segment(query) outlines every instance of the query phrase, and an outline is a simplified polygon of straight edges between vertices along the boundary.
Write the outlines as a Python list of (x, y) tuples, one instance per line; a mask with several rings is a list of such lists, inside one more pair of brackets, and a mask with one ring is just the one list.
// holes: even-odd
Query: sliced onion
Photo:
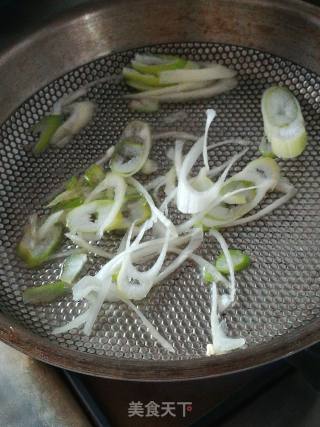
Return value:
[(145, 298), (154, 284), (157, 276), (158, 276), (164, 262), (168, 248), (170, 233), (169, 229), (167, 231), (163, 246), (156, 261), (149, 270), (141, 272), (134, 267), (131, 261), (130, 255), (127, 256), (122, 264), (118, 277), (117, 284), (118, 293), (128, 299), (140, 300)]
[(79, 133), (79, 131), (87, 125), (92, 118), (94, 113), (95, 106), (92, 102), (88, 101), (83, 101), (81, 102), (76, 102), (72, 104), (65, 108), (66, 112), (71, 114), (69, 118), (60, 126), (54, 134), (52, 138), (50, 143), (55, 146), (62, 147), (66, 145), (75, 134)]
[(69, 93), (65, 95), (56, 102), (53, 107), (53, 113), (58, 114), (62, 113), (63, 108), (73, 103), (78, 99), (83, 96), (85, 96), (90, 88), (100, 84), (108, 82), (109, 83), (118, 83), (121, 79), (121, 75), (117, 76), (107, 76), (93, 81), (73, 92)]
[(236, 72), (233, 70), (219, 64), (213, 64), (209, 67), (195, 70), (190, 69), (164, 71), (159, 73), (160, 79), (160, 83), (165, 84), (169, 84), (189, 82), (199, 82), (214, 80), (224, 79), (228, 79), (232, 78), (236, 76)]
[(107, 280), (103, 283), (101, 285), (93, 300), (90, 302), (90, 306), (85, 324), (83, 329), (83, 333), (88, 336), (91, 335), (92, 329), (94, 324), (96, 320), (109, 291), (109, 287), (112, 286), (112, 281), (110, 277), (109, 280)]
[(183, 161), (183, 149), (184, 145), (182, 141), (178, 140), (175, 143), (174, 162), (175, 169), (175, 173), (178, 174), (180, 173)]
[[(158, 283), (162, 281), (171, 274), (186, 260), (192, 255), (195, 250), (199, 248), (203, 240), (203, 235), (202, 230), (196, 229), (192, 234), (189, 242), (187, 246), (182, 250), (177, 251), (179, 254), (177, 258), (167, 267), (161, 272), (155, 280), (154, 284)], [(170, 249), (170, 252), (175, 251), (175, 250)]]
[(177, 234), (175, 227), (171, 220), (166, 217), (155, 205), (151, 197), (146, 189), (135, 179), (131, 177), (129, 179), (130, 184), (134, 186), (141, 195), (145, 198), (149, 205), (152, 212), (153, 218), (154, 219), (158, 218), (160, 222), (162, 222), (164, 226), (165, 226), (170, 229), (171, 233), (176, 236)]
[(267, 137), (271, 144), (272, 152), (277, 156), (285, 159), (297, 157), (302, 153), (306, 146), (307, 140), (307, 135), (301, 110), (298, 100), (295, 97), (286, 87), (275, 86), (266, 90), (262, 97), (261, 106), (264, 123), (264, 129)]
[(53, 109), (53, 113), (58, 114), (62, 114), (63, 110), (63, 107), (65, 107), (71, 104), (81, 97), (87, 94), (87, 89), (86, 87), (82, 87), (77, 90), (66, 95), (65, 95), (55, 103)]
[(226, 259), (226, 261), (229, 271), (230, 282), (229, 291), (227, 298), (225, 298), (225, 304), (224, 309), (226, 309), (233, 303), (235, 299), (236, 289), (236, 284), (235, 277), (234, 268), (231, 255), (230, 255), (228, 246), (226, 242), (221, 233), (220, 233), (216, 230), (212, 229), (211, 231), (210, 229), (209, 235), (215, 237), (215, 238), (218, 242), (220, 245), (224, 255)]
[[(278, 183), (280, 176), (280, 170), (276, 162), (270, 158), (260, 158), (251, 162), (239, 173), (235, 175), (225, 182), (226, 186), (234, 182), (244, 181), (251, 182), (253, 185), (242, 190), (237, 190), (225, 195), (221, 195), (215, 200), (215, 205), (207, 210), (208, 214), (202, 219), (202, 224), (209, 228), (219, 226), (233, 225), (237, 220), (245, 215), (251, 210), (257, 206), (265, 196), (267, 192), (273, 189)], [(219, 203), (231, 195), (235, 195), (242, 191), (247, 191), (251, 189), (255, 189), (255, 196), (245, 204), (235, 206), (225, 207), (217, 205), (217, 201)]]
[(212, 123), (216, 116), (216, 114), (215, 110), (211, 109), (208, 109), (206, 112), (207, 117), (205, 129), (205, 132), (203, 140), (203, 159), (205, 167), (209, 172), (209, 168), (210, 170), (208, 159), (208, 151), (207, 147), (208, 133), (211, 123)]
[(127, 185), (124, 179), (120, 176), (114, 173), (108, 173), (103, 181), (98, 184), (95, 189), (91, 192), (87, 198), (87, 202), (95, 199), (99, 197), (106, 189), (110, 188), (114, 190), (114, 197), (112, 206), (109, 212), (102, 218), (97, 235), (102, 238), (104, 232), (116, 219), (116, 217), (120, 210), (123, 205), (125, 198)]
[(192, 83), (187, 83), (179, 84), (161, 88), (146, 90), (140, 93), (136, 93), (125, 95), (125, 98), (132, 99), (153, 99), (160, 96), (167, 96), (182, 93), (187, 93), (194, 90), (205, 88), (209, 84), (205, 82), (194, 82)]
[(64, 325), (59, 327), (54, 328), (52, 332), (55, 335), (64, 333), (69, 331), (73, 329), (76, 329), (83, 325), (86, 321), (88, 314), (86, 310), (85, 312), (80, 315), (71, 321)]
[(154, 190), (155, 189), (160, 186), (160, 187), (164, 185), (165, 185), (166, 179), (165, 181), (165, 176), (159, 176), (155, 178), (148, 183), (145, 184), (145, 187), (146, 191)]
[(125, 66), (122, 70), (122, 74), (127, 84), (131, 82), (136, 83), (140, 85), (140, 84), (144, 86), (151, 87), (161, 87), (166, 86), (161, 84), (160, 85), (159, 77), (156, 75), (144, 73), (142, 73), (136, 70), (126, 67)]
[(114, 146), (110, 146), (112, 147), (109, 147), (105, 154), (99, 159), (95, 162), (95, 163), (99, 165), (103, 165), (108, 162), (111, 158), (114, 152), (115, 147)]
[(61, 258), (66, 258), (72, 255), (81, 254), (84, 252), (80, 249), (69, 249), (71, 250), (66, 250), (59, 252), (58, 252), (54, 254), (49, 257), (49, 260), (53, 260)]
[[(139, 54), (141, 53), (136, 53), (134, 59), (135, 61), (148, 65), (159, 65), (164, 63), (164, 58), (160, 55), (154, 55), (149, 53), (145, 53)], [(175, 60), (177, 58), (173, 56), (171, 60)]]
[(150, 113), (158, 111), (159, 107), (159, 105), (158, 101), (155, 101), (149, 98), (142, 98), (140, 99), (133, 99), (129, 104), (129, 109), (133, 111), (148, 113)]
[(198, 142), (194, 145), (185, 157), (178, 178), (178, 182), (177, 205), (179, 210), (184, 213), (197, 213), (205, 211), (219, 194), (222, 185), (230, 169), (233, 165), (247, 150), (233, 156), (225, 170), (216, 183), (214, 183), (210, 189), (206, 191), (198, 191), (192, 187), (192, 183), (188, 179), (188, 175), (199, 156), (202, 151), (203, 143), (203, 138), (200, 138)]
[(92, 245), (82, 238), (80, 236), (74, 235), (70, 233), (66, 233), (67, 234), (65, 236), (69, 239), (75, 244), (84, 249), (86, 252), (95, 254), (96, 255), (109, 259), (113, 257), (115, 255), (109, 252), (108, 252), (97, 246)]
[[(66, 222), (67, 226), (72, 234), (80, 234), (84, 236), (87, 232), (88, 233), (98, 234), (106, 220), (109, 216), (114, 204), (114, 202), (110, 200), (96, 200), (89, 203), (82, 204), (82, 205), (71, 210), (67, 215)], [(95, 216), (95, 220), (93, 222), (92, 217)], [(109, 228), (112, 223), (113, 222), (109, 223)]]
[(159, 72), (166, 70), (171, 70), (183, 68), (186, 64), (187, 60), (176, 56), (166, 55), (143, 55), (137, 54), (134, 60), (130, 61), (133, 68), (142, 73), (147, 73), (154, 74), (158, 75)]
[(114, 153), (111, 160), (110, 166), (112, 171), (127, 177), (127, 176), (131, 176), (140, 170), (143, 166), (148, 158), (151, 147), (151, 133), (149, 125), (147, 123), (140, 121), (132, 121), (126, 127), (118, 143), (116, 144)]
[(73, 287), (73, 297), (74, 301), (80, 301), (81, 299), (86, 298), (89, 294), (93, 292), (98, 293), (102, 286), (103, 286), (102, 281), (93, 276), (91, 276), (87, 275), (80, 279)]
[(73, 196), (74, 198), (74, 191), (70, 190), (67, 190), (57, 195), (46, 207), (50, 207), (49, 208), (57, 205), (58, 204), (67, 200), (70, 200)]
[(60, 281), (61, 280), (64, 282), (69, 284), (73, 283), (76, 278), (80, 273), (87, 261), (87, 255), (85, 254), (73, 254), (64, 261), (62, 273), (60, 277)]
[(173, 167), (166, 173), (165, 178), (165, 188), (164, 190), (166, 194), (167, 195), (171, 194), (175, 189), (176, 187), (176, 168)]
[[(99, 280), (103, 280), (117, 270), (126, 256), (132, 253), (132, 258), (133, 262), (138, 263), (141, 261), (144, 262), (147, 256), (156, 255), (163, 247), (166, 238), (158, 238), (153, 240), (143, 242), (138, 245), (132, 245), (128, 248), (113, 256), (111, 260), (104, 265), (96, 275)], [(168, 243), (168, 249), (169, 251), (172, 247), (176, 247), (188, 243), (190, 239), (190, 234), (179, 237), (171, 237)]]
[(202, 88), (171, 94), (153, 96), (153, 98), (158, 100), (160, 103), (165, 102), (171, 103), (182, 102), (186, 102), (194, 100), (210, 98), (212, 97), (231, 90), (237, 86), (237, 80), (232, 78), (228, 79), (219, 80), (209, 86)]
[(156, 161), (149, 159), (147, 159), (141, 170), (142, 173), (147, 174), (147, 175), (152, 174), (157, 171), (158, 167), (158, 165)]
[(160, 334), (154, 327), (146, 318), (140, 310), (130, 301), (126, 299), (122, 299), (122, 301), (130, 307), (138, 316), (141, 320), (144, 325), (147, 329), (152, 337), (164, 348), (170, 352), (175, 354), (175, 351), (171, 344), (163, 337)]
[(265, 135), (261, 138), (261, 141), (259, 145), (259, 150), (262, 156), (269, 157), (273, 157), (275, 156), (273, 152), (272, 151), (271, 143), (270, 143)]
[(188, 119), (188, 115), (186, 111), (182, 110), (180, 110), (172, 113), (166, 116), (163, 120), (164, 123), (167, 124), (173, 124), (177, 122), (184, 121), (185, 121)]
[(197, 264), (200, 268), (202, 273), (206, 271), (212, 275), (212, 276), (215, 280), (214, 281), (218, 283), (222, 283), (225, 287), (229, 288), (230, 284), (226, 277), (221, 274), (212, 263), (209, 262), (202, 257), (198, 255), (194, 254), (192, 254), (188, 257)]
[(177, 188), (173, 188), (168, 194), (163, 201), (159, 208), (159, 210), (163, 212), (167, 217), (168, 214), (168, 207), (171, 202), (176, 199), (177, 192)]
[(227, 336), (225, 332), (223, 322), (219, 321), (218, 312), (218, 296), (216, 284), (212, 282), (211, 289), (211, 314), (210, 318), (211, 322), (212, 344), (207, 344), (207, 356), (217, 355), (222, 354), (243, 347), (245, 344), (245, 338), (232, 338)]
[(63, 209), (59, 211), (54, 213), (50, 215), (49, 216), (45, 221), (39, 228), (37, 232), (37, 239), (41, 240), (42, 239), (46, 237), (46, 236), (52, 229), (60, 220), (63, 214)]
[(152, 137), (155, 142), (155, 140), (164, 139), (169, 139), (169, 138), (182, 140), (191, 141), (196, 141), (200, 138), (190, 133), (179, 131), (168, 131), (164, 132), (154, 133)]
[(222, 226), (227, 227), (241, 225), (259, 219), (264, 216), (269, 214), (273, 211), (289, 201), (295, 195), (297, 191), (292, 185), (286, 184), (280, 182), (278, 186), (275, 189), (282, 192), (285, 192), (285, 195), (281, 197), (272, 203), (255, 214), (238, 219), (229, 224), (225, 224)]

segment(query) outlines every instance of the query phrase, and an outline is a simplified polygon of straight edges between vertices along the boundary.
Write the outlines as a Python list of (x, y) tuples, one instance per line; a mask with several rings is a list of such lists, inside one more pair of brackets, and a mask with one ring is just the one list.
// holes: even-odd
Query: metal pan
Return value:
[[(253, 367), (288, 355), (320, 340), (320, 242), (320, 176), (320, 134), (319, 130), (320, 96), (320, 10), (301, 1), (263, 1), (251, 0), (225, 1), (150, 0), (116, 1), (90, 4), (76, 10), (40, 29), (0, 55), (0, 248), (0, 339), (30, 355), (54, 365), (85, 373), (113, 378), (147, 380), (178, 380), (221, 375)], [(169, 355), (155, 344), (132, 313), (119, 304), (105, 304), (91, 337), (85, 337), (79, 331), (57, 336), (51, 335), (52, 328), (72, 318), (84, 308), (68, 300), (39, 308), (22, 304), (21, 293), (26, 287), (52, 280), (59, 273), (59, 263), (48, 265), (37, 272), (28, 271), (16, 257), (15, 248), (27, 215), (42, 206), (47, 195), (73, 173), (94, 161), (117, 139), (126, 121), (133, 117), (120, 95), (126, 88), (118, 84), (103, 84), (91, 89), (88, 96), (98, 104), (98, 112), (93, 123), (66, 148), (35, 159), (27, 149), (29, 142), (28, 129), (63, 94), (101, 76), (117, 74), (137, 50), (182, 54), (197, 60), (218, 61), (237, 68), (240, 78), (239, 87), (230, 93), (206, 102), (198, 102), (184, 106), (190, 120), (182, 125), (186, 131), (200, 132), (203, 126), (204, 109), (211, 105), (219, 111), (214, 137), (243, 136), (257, 141), (261, 135), (262, 123), (258, 106), (262, 90), (273, 83), (285, 83), (300, 99), (310, 138), (308, 148), (299, 159), (281, 164), (284, 172), (300, 191), (295, 199), (266, 218), (244, 227), (229, 230), (224, 235), (231, 245), (244, 248), (253, 256), (252, 267), (238, 277), (238, 300), (226, 317), (230, 333), (246, 336), (248, 347), (222, 356), (209, 358), (203, 357), (209, 336), (209, 292), (199, 282), (194, 266), (188, 263), (167, 281), (153, 290), (148, 299), (140, 304), (147, 316), (176, 348), (176, 354)], [(161, 164), (167, 142), (163, 141), (156, 145), (154, 154)], [(151, 125), (161, 127), (163, 111), (150, 117)], [(214, 256), (217, 247), (205, 246), (204, 253), (209, 259)], [(231, 153), (220, 151), (220, 161)], [(253, 150), (244, 161), (254, 156)]]

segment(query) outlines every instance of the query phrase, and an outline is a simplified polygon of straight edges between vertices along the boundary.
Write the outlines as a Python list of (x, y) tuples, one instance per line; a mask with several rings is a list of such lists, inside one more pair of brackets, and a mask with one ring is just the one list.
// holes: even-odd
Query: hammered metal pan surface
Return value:
[[(0, 127), (0, 299), (3, 339), (48, 362), (99, 375), (156, 379), (218, 374), (244, 368), (285, 354), (318, 339), (316, 328), (320, 312), (320, 215), (320, 78), (318, 74), (288, 59), (257, 49), (213, 40), (150, 44), (107, 54), (74, 68), (36, 91), (10, 114)], [(167, 106), (151, 116), (130, 112), (122, 95), (129, 90), (121, 83), (104, 83), (91, 88), (87, 96), (97, 104), (97, 112), (93, 121), (67, 148), (49, 152), (37, 159), (27, 150), (32, 140), (29, 130), (52, 106), (60, 97), (100, 77), (118, 75), (136, 52), (147, 52), (177, 54), (198, 61), (215, 61), (237, 69), (239, 77), (239, 86), (231, 92), (208, 101), (200, 101), (183, 105), (188, 119), (174, 124), (175, 128), (199, 134), (203, 131), (206, 108), (215, 108), (218, 115), (210, 135), (212, 141), (230, 137), (242, 137), (252, 140), (252, 148), (233, 170), (237, 171), (257, 155), (257, 145), (262, 135), (262, 120), (260, 112), (260, 100), (263, 90), (272, 84), (286, 84), (300, 100), (309, 136), (308, 148), (298, 159), (280, 162), (283, 173), (298, 188), (298, 194), (291, 202), (259, 221), (225, 231), (224, 235), (230, 246), (245, 249), (252, 257), (252, 267), (238, 275), (236, 303), (225, 317), (231, 335), (246, 337), (248, 347), (228, 355), (203, 360), (207, 343), (210, 339), (209, 316), (210, 299), (208, 289), (202, 285), (194, 265), (186, 263), (162, 284), (154, 288), (147, 298), (138, 304), (147, 317), (174, 346), (176, 354), (169, 354), (154, 342), (134, 314), (121, 303), (104, 304), (91, 336), (86, 338), (79, 330), (56, 336), (51, 333), (53, 328), (75, 318), (86, 306), (68, 299), (43, 307), (25, 306), (20, 295), (27, 287), (55, 280), (60, 273), (61, 263), (57, 261), (36, 271), (27, 270), (15, 255), (15, 248), (27, 216), (35, 210), (40, 212), (48, 197), (66, 178), (88, 166), (117, 141), (126, 121), (137, 117), (148, 120), (155, 130), (169, 129), (163, 119), (168, 113), (180, 110), (181, 106)], [(163, 140), (154, 144), (153, 157), (163, 169), (167, 168), (166, 151), (173, 141)], [(219, 248), (208, 239), (200, 252), (208, 259), (213, 259)], [(217, 153), (216, 162), (221, 163), (233, 153), (232, 148), (226, 147)], [(120, 238), (111, 236), (100, 243), (109, 249), (117, 248)], [(88, 271), (95, 272), (102, 260), (90, 256)], [(26, 342), (33, 340), (36, 348), (29, 348)]]

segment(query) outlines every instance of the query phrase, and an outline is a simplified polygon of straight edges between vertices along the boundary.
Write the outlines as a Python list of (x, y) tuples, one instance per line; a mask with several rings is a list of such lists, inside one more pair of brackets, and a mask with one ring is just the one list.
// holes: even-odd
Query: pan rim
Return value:
[(320, 319), (316, 319), (309, 323), (264, 343), (252, 346), (249, 353), (244, 350), (235, 351), (212, 358), (204, 357), (193, 359), (170, 361), (153, 361), (149, 360), (137, 361), (130, 359), (118, 359), (107, 356), (95, 355), (57, 346), (48, 339), (37, 335), (25, 328), (18, 321), (0, 313), (0, 338), (3, 342), (35, 359), (60, 368), (83, 374), (110, 379), (130, 381), (140, 381), (169, 382), (209, 378), (238, 373), (286, 358), (320, 341)]
[[(126, 359), (116, 359), (109, 356), (103, 356), (93, 355), (61, 347), (46, 338), (38, 336), (9, 316), (0, 313), (0, 339), (4, 342), (38, 360), (66, 369), (86, 374), (119, 380), (160, 381), (193, 380), (202, 378), (215, 377), (242, 371), (265, 364), (290, 355), (303, 349), (320, 340), (320, 319), (315, 319), (307, 324), (296, 329), (290, 331), (265, 343), (252, 346), (249, 354), (242, 350), (213, 358), (202, 357), (195, 359), (171, 361), (137, 361)], [(9, 60), (10, 56), (15, 55), (27, 44), (39, 39), (69, 23), (80, 18), (84, 13), (93, 14), (104, 8), (120, 2), (112, 0), (107, 3), (100, 1), (77, 7), (33, 31), (25, 40), (20, 40), (0, 53), (0, 66)], [(259, 5), (267, 7), (285, 8), (290, 11), (297, 12), (320, 25), (319, 8), (299, 0), (288, 1), (284, 0), (260, 0)], [(257, 0), (237, 0), (237, 3), (252, 5), (257, 4)], [(148, 0), (138, 0), (144, 2)]]

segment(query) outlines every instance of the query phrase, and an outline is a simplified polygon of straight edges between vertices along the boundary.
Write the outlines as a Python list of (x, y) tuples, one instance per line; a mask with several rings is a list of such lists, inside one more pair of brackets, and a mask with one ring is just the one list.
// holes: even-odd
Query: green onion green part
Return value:
[[(240, 250), (238, 249), (230, 249), (229, 252), (231, 256), (235, 272), (239, 272), (243, 270), (249, 266), (250, 264), (250, 260), (249, 256)], [(229, 270), (225, 256), (222, 252), (217, 258), (216, 260), (216, 264), (215, 265), (218, 271), (225, 275), (229, 274)]]
[(28, 288), (23, 293), (23, 299), (24, 303), (29, 304), (43, 304), (50, 303), (62, 298), (71, 293), (71, 287), (66, 283), (62, 281), (57, 281), (52, 283), (51, 283), (40, 286)]

